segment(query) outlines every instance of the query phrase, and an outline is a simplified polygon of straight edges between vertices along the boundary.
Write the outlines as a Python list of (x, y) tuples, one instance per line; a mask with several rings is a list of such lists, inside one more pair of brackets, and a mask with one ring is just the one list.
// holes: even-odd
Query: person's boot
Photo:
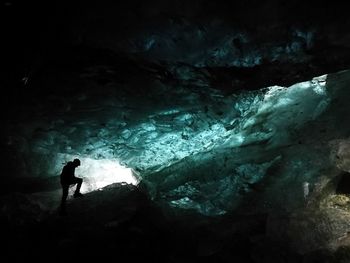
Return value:
[(82, 196), (84, 195), (79, 192), (75, 192), (73, 196), (75, 197), (73, 198), (84, 197)]

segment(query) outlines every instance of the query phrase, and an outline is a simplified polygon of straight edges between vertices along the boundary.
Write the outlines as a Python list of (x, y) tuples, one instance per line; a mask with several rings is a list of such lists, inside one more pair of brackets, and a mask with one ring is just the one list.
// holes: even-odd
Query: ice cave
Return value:
[[(345, 3), (333, 1), (208, 1), (204, 0), (184, 1), (137, 0), (96, 2), (32, 1), (24, 2), (9, 0), (1, 4), (5, 18), (1, 107), (2, 119), (1, 132), (2, 166), (0, 195), (1, 245), (0, 257), (2, 262), (93, 260), (176, 263), (190, 262), (285, 263), (350, 263), (350, 30), (350, 18)], [(82, 198), (73, 198), (75, 185), (70, 185), (65, 216), (59, 213), (62, 191), (60, 176), (63, 166), (78, 157), (82, 164), (75, 169), (75, 176), (83, 179), (81, 190)]]

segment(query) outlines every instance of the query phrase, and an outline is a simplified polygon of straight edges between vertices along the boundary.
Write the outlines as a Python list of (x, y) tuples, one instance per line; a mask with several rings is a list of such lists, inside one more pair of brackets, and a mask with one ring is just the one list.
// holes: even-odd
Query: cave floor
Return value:
[[(69, 260), (110, 259), (123, 260), (150, 260), (154, 262), (231, 262), (272, 263), (347, 262), (349, 255), (349, 237), (342, 235), (343, 225), (350, 221), (349, 210), (349, 197), (342, 195), (330, 196), (329, 201), (324, 203), (321, 210), (306, 207), (289, 215), (271, 215), (260, 213), (255, 214), (240, 212), (227, 214), (219, 217), (207, 217), (189, 210), (167, 209), (160, 204), (156, 204), (143, 192), (135, 186), (117, 183), (104, 188), (100, 191), (87, 193), (83, 198), (78, 199), (68, 198), (67, 215), (61, 216), (57, 207), (61, 193), (57, 190), (45, 193), (15, 193), (3, 195), (2, 202), (1, 219), (3, 251), (1, 255), (5, 262), (12, 262), (30, 259), (62, 262)], [(326, 232), (316, 218), (324, 218), (319, 222), (330, 221), (334, 222), (327, 225), (333, 227), (332, 231)], [(334, 250), (320, 247), (311, 237), (323, 236), (318, 244), (328, 243)], [(302, 250), (299, 246), (293, 243), (298, 238), (301, 245), (311, 242), (316, 243)], [(306, 231), (316, 227), (320, 230), (308, 235)], [(279, 230), (280, 236), (273, 234)]]

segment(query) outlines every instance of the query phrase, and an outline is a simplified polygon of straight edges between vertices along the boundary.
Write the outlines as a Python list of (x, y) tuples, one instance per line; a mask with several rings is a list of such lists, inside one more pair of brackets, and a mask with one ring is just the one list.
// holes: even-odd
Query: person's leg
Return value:
[(82, 196), (81, 192), (80, 194), (80, 189), (83, 181), (84, 180), (80, 178), (76, 178), (76, 185), (77, 183), (76, 189), (74, 195), (75, 197), (80, 196)]
[(62, 185), (62, 192), (61, 205), (60, 210), (61, 208), (61, 212), (65, 212), (66, 210), (66, 200), (68, 196), (69, 186), (70, 185)]
[(76, 190), (75, 192), (78, 193), (80, 193), (80, 189), (83, 181), (81, 178), (77, 178), (76, 183), (77, 183)]

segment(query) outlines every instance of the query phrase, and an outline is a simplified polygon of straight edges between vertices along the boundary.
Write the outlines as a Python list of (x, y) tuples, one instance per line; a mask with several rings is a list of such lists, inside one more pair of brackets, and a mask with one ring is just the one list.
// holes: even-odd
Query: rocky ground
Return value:
[(337, 263), (350, 261), (349, 239), (348, 234), (350, 227), (349, 196), (344, 194), (332, 194), (317, 202), (311, 197), (304, 207), (289, 213), (252, 213), (249, 209), (241, 210), (219, 217), (207, 217), (190, 210), (174, 209), (170, 210), (159, 203), (155, 203), (138, 187), (125, 184), (114, 184), (95, 192), (88, 193), (81, 199), (68, 198), (68, 215), (59, 215), (58, 210), (60, 191), (28, 193), (15, 193), (3, 195), (1, 201), (1, 236), (3, 247), (1, 257), (4, 261), (37, 260), (48, 260), (58, 262), (74, 260), (117, 260), (121, 261), (132, 260), (150, 260), (154, 262), (201, 262), (298, 263)]

